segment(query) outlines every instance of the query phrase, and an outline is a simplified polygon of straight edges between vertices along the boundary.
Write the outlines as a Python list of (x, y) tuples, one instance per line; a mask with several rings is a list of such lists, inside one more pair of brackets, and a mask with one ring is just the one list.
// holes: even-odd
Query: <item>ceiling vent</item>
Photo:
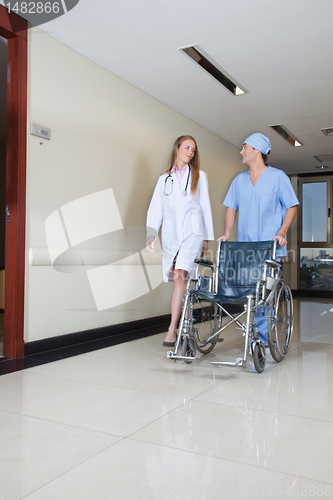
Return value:
[(179, 50), (189, 57), (197, 64), (216, 80), (221, 84), (235, 96), (242, 95), (249, 92), (242, 86), (220, 66), (202, 49), (196, 44), (196, 45), (179, 48)]
[(323, 164), (327, 162), (328, 161), (333, 161), (333, 154), (326, 154), (322, 155), (314, 156), (314, 157), (318, 162)]
[(294, 136), (284, 125), (280, 124), (278, 125), (273, 125), (269, 127), (273, 129), (277, 132), (277, 133), (293, 146), (295, 147), (299, 147), (304, 145), (301, 141)]
[(333, 136), (333, 127), (329, 127), (331, 128), (324, 128), (320, 130), (324, 133), (325, 136)]

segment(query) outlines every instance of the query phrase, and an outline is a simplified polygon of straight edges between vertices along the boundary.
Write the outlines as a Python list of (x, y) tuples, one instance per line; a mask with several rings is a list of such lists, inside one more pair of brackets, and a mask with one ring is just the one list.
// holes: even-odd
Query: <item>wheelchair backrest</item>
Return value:
[(215, 283), (217, 288), (216, 291), (219, 295), (236, 299), (244, 297), (250, 294), (255, 294), (257, 282), (261, 280), (263, 276), (265, 261), (271, 259), (275, 259), (276, 253), (276, 241), (270, 240), (271, 241), (249, 242), (220, 242), (217, 253), (216, 270), (217, 274)]

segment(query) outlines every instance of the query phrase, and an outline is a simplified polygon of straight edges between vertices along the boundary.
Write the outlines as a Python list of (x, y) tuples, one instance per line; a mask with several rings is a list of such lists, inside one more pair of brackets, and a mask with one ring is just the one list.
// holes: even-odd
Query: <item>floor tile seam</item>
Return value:
[[(293, 348), (293, 350), (288, 352), (293, 353), (299, 352), (297, 353), (309, 352), (305, 349), (312, 348), (313, 348), (314, 345), (321, 345), (326, 346), (327, 344), (318, 343), (310, 342), (302, 342), (303, 345)], [(289, 357), (287, 353), (281, 362), (285, 362), (284, 361), (287, 363), (295, 362), (295, 359)], [(325, 348), (323, 348), (322, 351), (325, 351)]]
[[(258, 408), (246, 407), (246, 411), (247, 410), (258, 412), (262, 412), (270, 415), (273, 414), (273, 415), (289, 417), (294, 418), (316, 422), (321, 422), (333, 425), (333, 421), (313, 417), (309, 417), (281, 412)], [(201, 396), (196, 396), (187, 402), (180, 406), (185, 406), (188, 402), (192, 401), (201, 403), (210, 404), (221, 406), (221, 405), (228, 408), (233, 407), (231, 408), (245, 409), (243, 406), (239, 406), (235, 404), (223, 403), (218, 402), (214, 401), (209, 401), (196, 399)]]
[(0, 412), (3, 412), (12, 415), (16, 415), (20, 417), (28, 418), (33, 419), (40, 421), (48, 422), (49, 423), (53, 423), (61, 425), (68, 425), (61, 422), (58, 422), (43, 418), (37, 416), (31, 415), (24, 413), (19, 413), (16, 411), (0, 408)]
[[(40, 377), (45, 377), (58, 380), (65, 381), (69, 381), (88, 384), (94, 386), (98, 386), (105, 387), (127, 391), (134, 391), (141, 392), (147, 394), (153, 394), (166, 397), (182, 397), (182, 396), (163, 394), (159, 392), (151, 391), (146, 391), (142, 389), (137, 388), (133, 388), (123, 387), (118, 385), (108, 384), (100, 382), (96, 382), (89, 380), (82, 380), (77, 378), (60, 376), (55, 374), (51, 374), (39, 373), (31, 371), (39, 367), (32, 367), (27, 369), (23, 371), (31, 370), (30, 374)], [(221, 383), (237, 374), (232, 374), (225, 379), (221, 381), (216, 382), (213, 386), (210, 387), (206, 390), (209, 390), (217, 386)], [(191, 398), (185, 398), (189, 400)]]
[[(59, 376), (32, 372), (32, 375), (35, 375), (39, 377), (46, 377), (50, 379), (54, 379), (65, 382), (65, 381), (69, 381), (81, 383), (88, 384), (92, 386), (100, 386), (105, 388), (116, 389), (122, 391), (134, 391), (138, 393), (141, 393), (152, 396), (153, 395), (166, 398), (184, 398), (185, 402), (180, 405), (181, 406), (192, 399), (186, 396), (164, 394), (160, 392), (150, 391), (144, 390), (144, 389), (124, 387), (117, 385), (104, 384), (99, 382), (95, 382), (73, 378)], [(220, 382), (219, 382), (213, 387), (216, 387)], [(31, 368), (32, 371), (35, 368)], [(208, 388), (211, 389), (212, 387)]]
[(304, 341), (305, 340), (301, 341), (303, 345), (298, 349), (304, 349), (305, 347), (322, 346), (324, 346), (320, 349), (324, 350), (328, 348), (331, 348), (333, 344), (332, 343), (322, 342), (316, 341), (318, 342)]
[[(329, 323), (333, 322), (333, 320), (331, 319), (324, 323), (321, 323), (318, 327), (318, 325), (311, 329), (305, 332), (302, 332), (302, 335), (300, 333), (300, 340), (302, 336), (306, 336), (310, 335), (312, 332), (315, 336), (315, 333), (318, 329), (319, 326), (320, 328), (328, 324)], [(332, 332), (332, 329), (331, 330)]]
[[(238, 375), (236, 374), (231, 374), (224, 379), (218, 382), (213, 386), (206, 388), (208, 389), (203, 390), (203, 392), (194, 396), (187, 401), (186, 404), (191, 401), (193, 401), (197, 399), (199, 397), (205, 394), (211, 390), (216, 388), (220, 385), (228, 380), (235, 375)], [(238, 371), (237, 373), (239, 373)]]
[[(29, 372), (33, 375), (40, 377), (45, 377), (50, 379), (54, 379), (65, 382), (65, 381), (69, 381), (87, 384), (94, 386), (108, 387), (109, 388), (122, 390), (126, 391), (135, 390), (135, 391), (147, 393), (147, 394), (152, 393), (151, 391), (147, 392), (140, 389), (136, 389), (123, 387), (116, 385), (107, 384), (99, 382), (95, 382), (90, 380), (84, 380), (77, 378), (60, 376), (56, 375), (42, 373), (32, 372), (33, 371)], [(31, 367), (33, 368), (28, 368), (23, 371), (32, 370), (39, 367)], [(160, 395), (162, 395), (159, 393), (155, 393)], [(7, 374), (10, 375), (12, 374)]]
[(172, 409), (171, 409), (162, 415), (161, 415), (150, 422), (139, 428), (134, 431), (124, 438), (126, 439), (130, 438), (130, 440), (132, 435), (146, 428), (163, 418), (175, 411), (180, 409), (183, 406), (189, 402), (187, 401), (178, 406)]
[(300, 478), (307, 481), (313, 481), (326, 484), (325, 485), (333, 486), (333, 484), (326, 481), (317, 479), (312, 477), (301, 476), (296, 474), (266, 467), (261, 467), (257, 465), (247, 463), (242, 461), (229, 458), (219, 457), (212, 454), (202, 453), (195, 451), (164, 444), (151, 442), (149, 441), (137, 439), (132, 437), (128, 437), (129, 441), (134, 441), (138, 443), (143, 443), (168, 449), (193, 454), (212, 459), (244, 466), (254, 468), (261, 471), (265, 472), (269, 472), (277, 474), (282, 474), (287, 476)]
[[(35, 373), (35, 372), (31, 374), (41, 377), (45, 377), (65, 382), (65, 381), (69, 381), (86, 384), (93, 386), (98, 386), (106, 388), (115, 389), (128, 392), (133, 391), (147, 395), (153, 396), (157, 396), (167, 398), (183, 398), (183, 396), (170, 394), (164, 394), (160, 392), (150, 391), (144, 390), (144, 389), (124, 387), (117, 385), (113, 385), (97, 382), (82, 380), (74, 378), (64, 377), (59, 377), (47, 374)], [(189, 401), (191, 399), (185, 395), (185, 403), (182, 403), (181, 406)]]
[(37, 416), (29, 414), (28, 414), (24, 412), (18, 413), (20, 412), (0, 408), (0, 411), (8, 413), (12, 415), (16, 415), (22, 417), (33, 419), (40, 421), (57, 424), (60, 425), (71, 425), (65, 423)]
[[(127, 436), (124, 436), (116, 434), (111, 433), (113, 434), (106, 433), (102, 431), (97, 431), (95, 432), (99, 432), (108, 436), (113, 436), (122, 438), (126, 438), (152, 424), (156, 422), (160, 419), (165, 417), (169, 414), (176, 410), (180, 409), (183, 406), (188, 403), (188, 399), (187, 401), (181, 403), (173, 408), (167, 411), (161, 415), (152, 420), (148, 423), (138, 429), (137, 429), (131, 433)], [(76, 424), (75, 426), (87, 430), (90, 430), (86, 428), (81, 426), (88, 419), (85, 419), (85, 420), (81, 422)], [(106, 412), (110, 411), (111, 408), (108, 408), (97, 414), (100, 415)], [(163, 398), (163, 395), (153, 393), (154, 396), (155, 395), (162, 396)], [(147, 392), (144, 394), (151, 395), (152, 395), (152, 393), (147, 393)], [(139, 391), (137, 392), (141, 392), (143, 391)], [(91, 418), (90, 416), (89, 421)]]
[[(333, 424), (333, 420), (326, 419), (314, 417), (309, 417), (297, 414), (292, 414), (290, 413), (273, 411), (265, 409), (258, 408), (250, 406), (246, 406), (246, 410), (256, 411), (261, 412), (268, 414), (273, 414), (279, 416), (289, 417), (293, 418), (309, 420), (316, 422), (320, 422), (328, 424)], [(198, 399), (194, 398), (193, 401), (197, 400), (196, 401), (204, 403), (212, 403), (218, 405), (223, 405), (228, 407), (241, 409), (245, 409), (244, 407), (235, 404), (229, 403), (221, 403), (214, 401), (210, 401)]]
[[(70, 428), (79, 428), (91, 432), (95, 432), (99, 434), (103, 434), (106, 436), (113, 436), (122, 439), (126, 438), (147, 427), (177, 410), (179, 410), (190, 402), (197, 402), (205, 404), (221, 405), (227, 408), (237, 408), (242, 409), (242, 407), (233, 404), (214, 402), (216, 401), (209, 401), (197, 399), (198, 396), (188, 399), (150, 422), (127, 436), (123, 436), (112, 433), (111, 434), (96, 430), (88, 429), (81, 426), (84, 421), (73, 423), (62, 422), (48, 418), (38, 416), (25, 413), (17, 413), (19, 412), (0, 408), (0, 411), (11, 414), (46, 422), (52, 423)], [(277, 412), (263, 409), (249, 407), (246, 409), (256, 412), (263, 412), (267, 414), (272, 414), (295, 418), (315, 422), (321, 422), (325, 424), (333, 424), (333, 421), (316, 418)], [(105, 409), (102, 413), (109, 410)], [(145, 393), (150, 395), (153, 393)], [(156, 393), (156, 395), (161, 395)]]
[[(289, 363), (295, 361), (295, 359), (291, 359), (288, 355), (288, 351), (290, 353), (303, 352), (305, 348), (310, 347), (314, 344), (310, 342), (303, 342), (303, 345), (296, 346), (291, 350), (289, 349), (282, 360), (278, 363), (275, 362), (275, 364), (278, 364), (284, 361)], [(290, 348), (292, 344), (291, 342), (290, 346)]]
[(101, 356), (91, 355), (91, 353), (95, 353), (98, 351), (89, 351), (91, 352), (77, 354), (67, 357), (57, 359), (52, 361), (48, 360), (43, 360), (32, 358), (26, 358), (24, 359), (35, 361), (41, 364), (34, 367), (28, 367), (21, 370), (24, 371), (31, 369), (38, 368), (38, 366), (42, 366), (46, 364), (52, 364), (61, 362), (75, 358), (81, 357), (85, 359), (97, 360), (95, 359), (101, 360), (121, 362), (125, 362), (134, 363), (141, 365), (145, 363), (145, 360), (141, 361), (129, 360), (116, 358), (112, 358)]
[[(97, 430), (82, 427), (82, 424), (86, 419), (82, 422), (72, 423), (61, 422), (56, 420), (52, 420), (47, 418), (29, 414), (23, 413), (19, 413), (9, 410), (5, 410), (0, 408), (0, 412), (9, 413), (7, 414), (15, 415), (26, 418), (33, 419), (37, 421), (55, 424), (63, 427), (64, 428), (69, 428), (78, 429), (89, 432), (103, 435), (106, 437), (113, 437), (118, 438), (121, 440), (126, 437), (116, 434), (112, 433), (112, 434)], [(107, 411), (109, 410), (104, 410)], [(112, 446), (114, 445), (109, 445)]]
[[(327, 319), (327, 321), (324, 321), (319, 324), (320, 327), (327, 324), (328, 323), (333, 322), (333, 315), (332, 313), (332, 317)], [(313, 328), (307, 331), (305, 334), (306, 335), (314, 331), (318, 328), (318, 325)], [(301, 329), (301, 325), (300, 324), (299, 329)]]
[(79, 463), (60, 474), (56, 477), (46, 482), (37, 488), (32, 491), (31, 491), (26, 495), (19, 500), (23, 500), (33, 494), (51, 484), (54, 482), (59, 480), (60, 478), (65, 476), (84, 464), (95, 458), (102, 453), (103, 453), (110, 448), (124, 439), (125, 438), (123, 438), (118, 441), (98, 452), (92, 455), (88, 458)]
[(92, 357), (91, 352), (97, 352), (95, 351), (90, 351), (90, 352), (82, 354), (82, 356), (89, 357), (95, 359), (102, 359), (111, 361), (122, 362), (127, 362), (134, 363), (139, 365), (146, 364), (148, 360), (144, 359), (141, 361), (137, 361), (132, 359), (128, 360), (124, 359), (120, 359), (116, 357), (95, 356), (93, 356)]

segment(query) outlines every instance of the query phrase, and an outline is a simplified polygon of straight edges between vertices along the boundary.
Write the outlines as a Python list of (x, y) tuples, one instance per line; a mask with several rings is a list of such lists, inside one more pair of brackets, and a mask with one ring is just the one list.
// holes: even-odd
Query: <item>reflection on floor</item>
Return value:
[(1, 495), (8, 500), (67, 500), (188, 499), (192, 500), (237, 499), (333, 498), (333, 396), (333, 301), (314, 301), (299, 299), (295, 301), (295, 329), (290, 351), (282, 362), (277, 364), (268, 356), (265, 372), (258, 375), (252, 367), (246, 372), (238, 368), (218, 367), (209, 364), (210, 360), (228, 359), (232, 361), (241, 354), (243, 339), (238, 331), (226, 332), (224, 343), (218, 345), (211, 353), (188, 365), (168, 360), (162, 344), (165, 335), (161, 334), (0, 376), (0, 481)]

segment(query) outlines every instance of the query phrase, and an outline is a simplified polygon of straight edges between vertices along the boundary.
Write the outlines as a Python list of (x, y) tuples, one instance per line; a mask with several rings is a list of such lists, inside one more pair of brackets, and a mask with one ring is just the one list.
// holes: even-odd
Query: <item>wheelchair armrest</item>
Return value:
[(199, 265), (202, 265), (208, 267), (214, 267), (212, 262), (208, 260), (202, 259), (195, 259), (195, 261), (194, 262)]
[[(199, 288), (210, 292), (214, 290), (214, 279), (215, 271), (213, 262), (210, 261), (205, 259), (195, 259), (194, 261), (196, 264), (196, 270), (195, 272), (197, 280), (196, 289), (198, 290)], [(199, 270), (200, 266), (202, 266), (210, 269), (210, 272), (213, 274), (209, 277), (203, 274), (199, 274)]]
[(197, 290), (198, 282), (199, 280), (196, 278), (190, 278), (187, 282), (186, 291), (188, 292), (191, 288), (191, 284), (194, 283), (195, 283), (195, 287)]

